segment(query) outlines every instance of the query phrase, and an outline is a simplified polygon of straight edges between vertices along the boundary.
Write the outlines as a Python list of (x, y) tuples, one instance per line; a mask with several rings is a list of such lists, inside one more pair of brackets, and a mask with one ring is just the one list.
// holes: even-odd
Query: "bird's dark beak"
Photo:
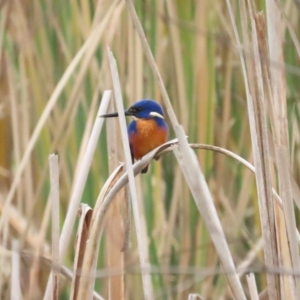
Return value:
[(135, 116), (135, 113), (129, 110), (125, 110), (124, 114), (125, 112), (125, 116)]
[(100, 115), (100, 117), (105, 118), (118, 117), (118, 112), (112, 112), (114, 113), (103, 114), (105, 115)]
[[(118, 112), (112, 112), (114, 113), (110, 113), (102, 115), (99, 117), (105, 118), (118, 117)], [(124, 112), (125, 116), (133, 116), (134, 114), (128, 110), (125, 110)]]

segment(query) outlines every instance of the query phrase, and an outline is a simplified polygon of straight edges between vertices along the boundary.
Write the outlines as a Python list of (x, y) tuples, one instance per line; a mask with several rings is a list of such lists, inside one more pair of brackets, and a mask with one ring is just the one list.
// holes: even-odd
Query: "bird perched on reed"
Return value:
[[(125, 110), (125, 116), (132, 116), (133, 120), (128, 127), (128, 134), (131, 153), (132, 161), (140, 159), (146, 154), (157, 147), (161, 145), (167, 141), (168, 135), (169, 130), (167, 124), (164, 119), (164, 112), (160, 104), (152, 100), (144, 99), (146, 100), (141, 100), (133, 104), (129, 109)], [(116, 112), (107, 114), (100, 116), (106, 118), (113, 117), (117, 117), (119, 113)], [(148, 169), (148, 164), (142, 171), (142, 173), (146, 173)]]

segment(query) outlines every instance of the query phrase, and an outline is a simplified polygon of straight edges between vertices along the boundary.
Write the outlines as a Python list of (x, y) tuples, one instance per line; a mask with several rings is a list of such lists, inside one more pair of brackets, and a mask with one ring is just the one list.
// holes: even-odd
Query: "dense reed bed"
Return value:
[[(300, 201), (299, 94), (299, 7), (296, 1), (215, 0), (159, 1), (78, 0), (54, 1), (0, 0), (0, 248), (0, 299), (10, 299), (212, 299), (296, 299), (300, 295), (299, 216)], [(127, 140), (125, 118), (104, 120), (98, 116), (112, 110), (121, 111), (143, 97), (154, 99), (164, 106), (170, 130), (170, 141), (132, 165)], [(139, 173), (150, 160), (150, 171), (144, 175)]]

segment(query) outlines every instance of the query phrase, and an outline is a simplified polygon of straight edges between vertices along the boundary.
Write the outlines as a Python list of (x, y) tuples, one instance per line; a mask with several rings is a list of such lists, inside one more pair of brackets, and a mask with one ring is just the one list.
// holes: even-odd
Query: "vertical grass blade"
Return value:
[[(275, 147), (276, 161), (277, 165), (280, 190), (280, 194), (283, 201), (283, 207), (289, 243), (289, 247), (292, 263), (292, 267), (296, 270), (300, 270), (300, 264), (299, 249), (296, 230), (297, 230), (292, 193), (292, 186), (290, 174), (289, 136), (287, 128), (287, 110), (286, 106), (287, 96), (285, 74), (283, 68), (279, 68), (270, 72), (272, 96), (272, 104), (277, 122), (273, 124), (272, 129)], [(271, 61), (275, 61), (284, 64), (283, 53), (283, 25), (281, 13), (275, 0), (268, 0), (266, 4), (269, 52), (269, 57)], [(295, 295), (300, 295), (300, 278), (296, 275), (294, 278), (296, 286)]]
[(12, 250), (12, 263), (11, 282), (11, 300), (20, 299), (22, 299), (21, 289), (20, 278), (20, 259), (19, 246), (19, 242), (15, 240), (13, 240)]
[(246, 277), (247, 279), (247, 281), (250, 293), (250, 299), (253, 300), (259, 300), (259, 296), (257, 290), (256, 282), (255, 281), (255, 277), (253, 273), (251, 273)]
[[(116, 104), (119, 117), (121, 132), (123, 147), (125, 156), (126, 168), (128, 173), (129, 181), (129, 187), (131, 198), (137, 238), (139, 255), (141, 267), (142, 269), (146, 268), (147, 269), (149, 265), (149, 255), (147, 245), (147, 239), (146, 241), (147, 233), (145, 227), (144, 220), (141, 219), (139, 212), (139, 207), (135, 184), (134, 175), (132, 167), (131, 157), (129, 145), (128, 140), (127, 128), (125, 118), (124, 111), (121, 88), (120, 87), (119, 77), (116, 62), (111, 51), (108, 48), (108, 53), (111, 71), (114, 90), (116, 100)], [(151, 279), (151, 275), (146, 273), (147, 272), (142, 272), (143, 287), (144, 291), (144, 295), (145, 299), (153, 299), (153, 289)]]
[(86, 244), (88, 240), (91, 220), (93, 211), (89, 206), (85, 204), (81, 204), (79, 209), (80, 217), (76, 240), (75, 255), (73, 274), (72, 281), (70, 299), (72, 300), (76, 300), (78, 295), (80, 276), (84, 276), (81, 271), (82, 271), (83, 260), (86, 247)]
[[(81, 274), (78, 289), (78, 294), (77, 299), (89, 299), (92, 295), (96, 278), (96, 270), (99, 252), (99, 248), (103, 230), (106, 219), (101, 212), (104, 205), (103, 201), (106, 195), (113, 185), (119, 176), (123, 169), (120, 165), (110, 176), (101, 190), (96, 202), (92, 217), (89, 233), (88, 239), (85, 246), (84, 256), (81, 269)], [(107, 207), (109, 206), (105, 207), (105, 211), (109, 208)]]
[(222, 226), (218, 217), (214, 203), (204, 177), (200, 170), (192, 167), (198, 164), (196, 157), (192, 150), (189, 147), (181, 150), (181, 152), (178, 151), (178, 146), (174, 145), (173, 149), (179, 165), (188, 184), (195, 201), (198, 209), (205, 222), (219, 256), (223, 268), (230, 287), (235, 299), (246, 299), (245, 295), (238, 277), (230, 251), (226, 240)]
[[(108, 282), (109, 296), (109, 300), (118, 299), (122, 300), (125, 296), (124, 291), (124, 255), (123, 246), (125, 237), (123, 219), (121, 211), (124, 206), (124, 193), (119, 193), (116, 197), (109, 209), (108, 214), (106, 230), (106, 234), (107, 238), (106, 242), (107, 252), (107, 261), (109, 272)], [(108, 155), (109, 173), (112, 174), (119, 164), (118, 155), (118, 150), (117, 127), (116, 128), (117, 119), (106, 119), (107, 125), (107, 145)], [(115, 270), (119, 271), (120, 276), (114, 274)], [(110, 107), (114, 107), (113, 103), (112, 101)]]
[[(59, 247), (60, 225), (59, 216), (60, 218), (60, 211), (59, 207), (60, 203), (59, 198), (59, 172), (58, 155), (53, 154), (49, 156), (50, 183), (50, 200), (52, 204), (52, 223), (51, 221), (52, 227), (52, 263), (55, 265), (59, 265), (60, 263)], [(52, 299), (54, 300), (58, 299), (59, 291), (59, 281), (58, 272), (53, 268), (51, 272), (52, 280)]]

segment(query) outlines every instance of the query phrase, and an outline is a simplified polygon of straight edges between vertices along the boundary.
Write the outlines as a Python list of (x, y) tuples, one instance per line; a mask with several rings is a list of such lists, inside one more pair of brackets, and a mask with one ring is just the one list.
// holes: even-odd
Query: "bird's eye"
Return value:
[(140, 107), (133, 107), (128, 110), (132, 113), (137, 113), (141, 111), (143, 109)]

